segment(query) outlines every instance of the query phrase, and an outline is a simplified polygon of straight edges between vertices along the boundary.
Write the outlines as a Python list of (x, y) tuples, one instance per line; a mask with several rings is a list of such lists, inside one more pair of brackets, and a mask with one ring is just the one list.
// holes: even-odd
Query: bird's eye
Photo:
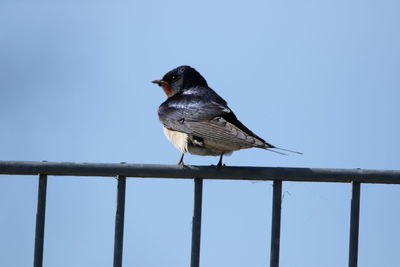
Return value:
[(171, 81), (174, 82), (176, 81), (178, 77), (176, 75), (172, 75), (171, 77)]

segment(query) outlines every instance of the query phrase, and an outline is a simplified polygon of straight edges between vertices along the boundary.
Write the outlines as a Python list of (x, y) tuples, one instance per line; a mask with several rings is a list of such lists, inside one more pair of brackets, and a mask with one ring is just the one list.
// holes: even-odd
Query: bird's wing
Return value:
[(216, 142), (234, 144), (243, 148), (248, 147), (261, 147), (266, 148), (271, 147), (264, 140), (253, 133), (239, 121), (231, 110), (223, 103), (219, 103), (212, 101), (203, 102), (201, 101), (191, 101), (184, 104), (180, 103), (170, 103), (164, 106), (160, 106), (159, 115), (161, 122), (169, 129), (189, 134)]
[(217, 116), (210, 120), (206, 121), (194, 121), (186, 120), (185, 125), (191, 130), (191, 134), (197, 136), (210, 140), (214, 142), (232, 144), (239, 146), (243, 148), (250, 147), (265, 147), (265, 143), (261, 140), (245, 132), (241, 129), (235, 125), (229, 122), (223, 117)]

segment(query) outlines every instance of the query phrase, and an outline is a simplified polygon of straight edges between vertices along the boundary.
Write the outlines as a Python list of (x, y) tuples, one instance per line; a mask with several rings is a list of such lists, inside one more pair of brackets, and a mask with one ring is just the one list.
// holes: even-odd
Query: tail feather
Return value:
[(271, 152), (272, 152), (282, 155), (288, 156), (288, 154), (273, 150), (270, 148), (264, 148), (267, 150)]
[(302, 155), (304, 153), (300, 152), (291, 150), (278, 147), (272, 145), (268, 143), (265, 143), (265, 145), (264, 149), (268, 150), (269, 151), (284, 155), (288, 155), (289, 154), (277, 151), (275, 150), (279, 150), (292, 153), (298, 154)]
[(279, 150), (293, 153), (302, 155), (304, 153), (301, 152), (290, 150), (278, 147), (275, 147), (273, 148)]

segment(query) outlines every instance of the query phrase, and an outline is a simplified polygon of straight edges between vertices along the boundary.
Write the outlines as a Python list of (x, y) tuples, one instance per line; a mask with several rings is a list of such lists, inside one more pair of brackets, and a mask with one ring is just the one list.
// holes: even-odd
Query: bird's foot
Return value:
[(222, 164), (222, 159), (224, 154), (221, 154), (220, 158), (216, 167), (218, 168), (222, 168), (221, 167), (225, 166), (225, 164)]
[(178, 163), (178, 165), (183, 167), (184, 165), (185, 167), (183, 159), (184, 157), (184, 153), (183, 153)]

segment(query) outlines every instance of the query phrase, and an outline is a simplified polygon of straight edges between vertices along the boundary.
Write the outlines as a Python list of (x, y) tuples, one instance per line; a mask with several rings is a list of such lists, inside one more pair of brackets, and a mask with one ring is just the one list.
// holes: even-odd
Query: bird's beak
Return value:
[(162, 80), (155, 80), (151, 82), (157, 84), (160, 86), (164, 85), (168, 85), (168, 83)]

